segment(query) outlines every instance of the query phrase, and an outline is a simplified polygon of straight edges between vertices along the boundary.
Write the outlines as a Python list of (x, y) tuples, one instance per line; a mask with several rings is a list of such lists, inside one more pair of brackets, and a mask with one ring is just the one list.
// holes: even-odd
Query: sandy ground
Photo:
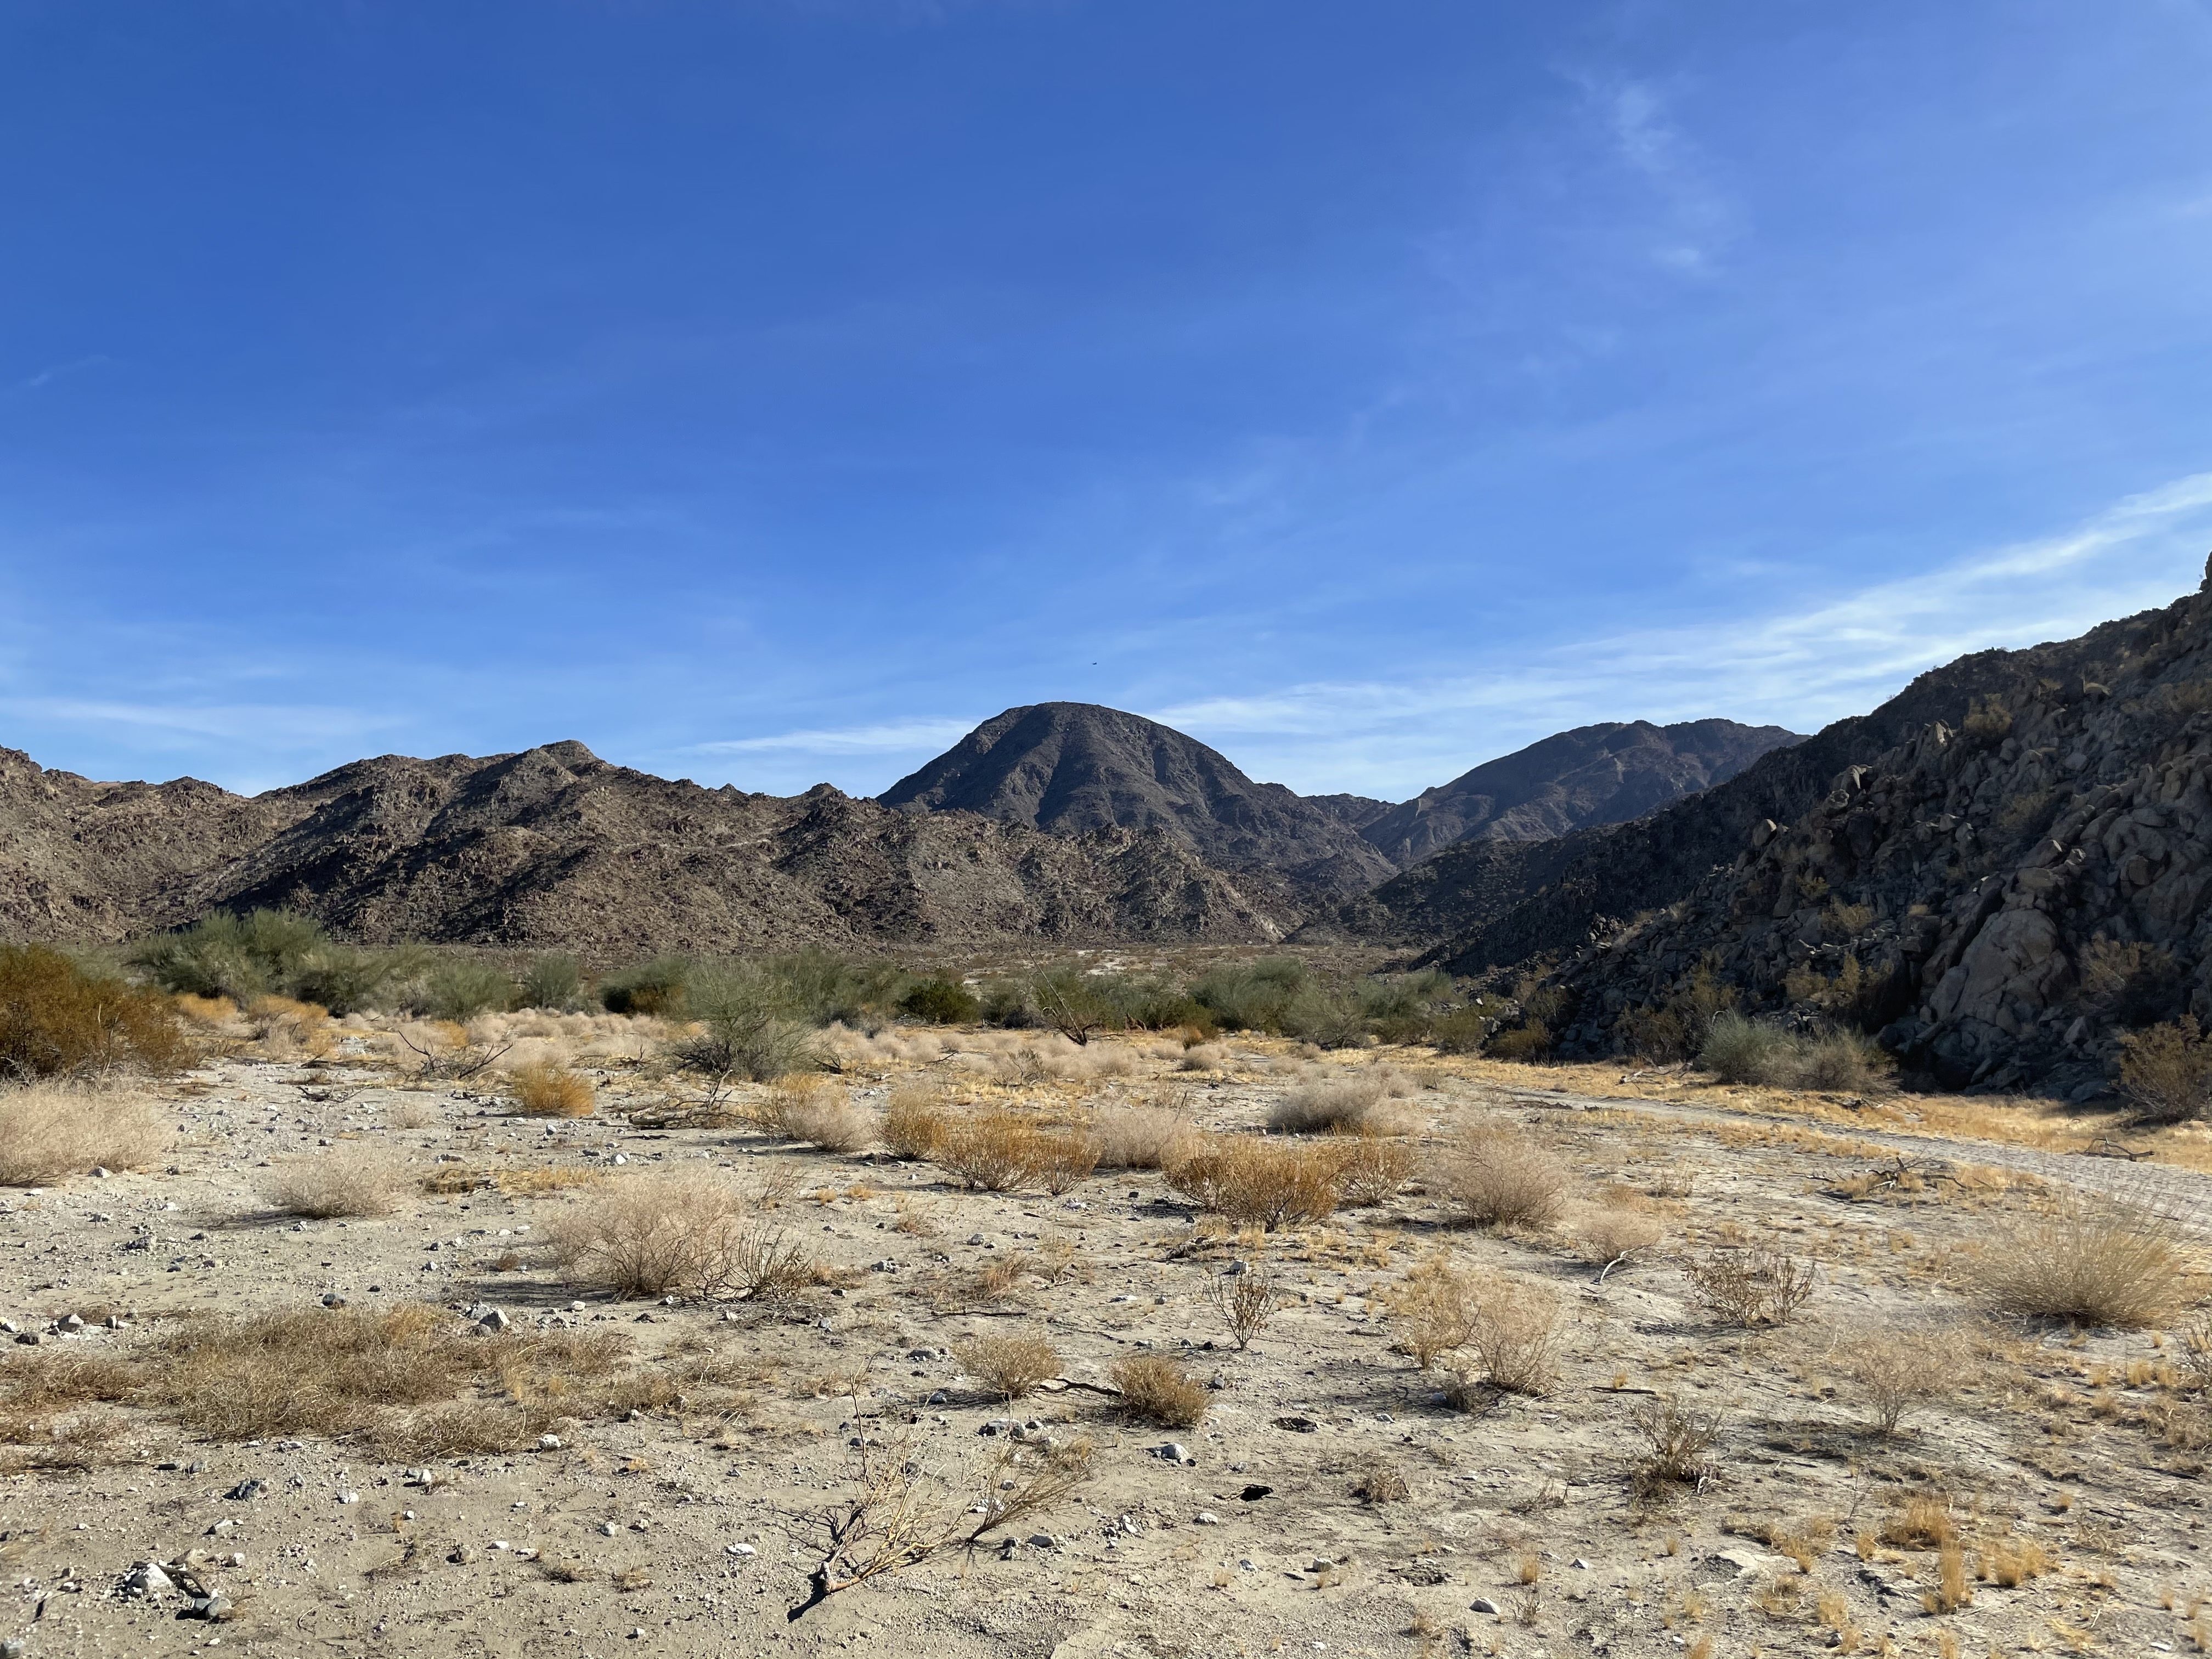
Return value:
[[(349, 1037), (320, 1065), (230, 1057), (161, 1092), (172, 1144), (150, 1167), (0, 1198), (0, 1313), (39, 1343), (1, 1347), (0, 1392), (60, 1352), (130, 1354), (199, 1316), (426, 1301), (461, 1329), (471, 1309), (497, 1308), (514, 1327), (618, 1334), (627, 1376), (684, 1379), (646, 1407), (578, 1414), (541, 1450), (380, 1463), (363, 1437), (210, 1441), (136, 1405), (106, 1407), (116, 1437), (64, 1468), (38, 1444), (57, 1425), (0, 1401), (20, 1443), (0, 1491), (0, 1630), (29, 1656), (161, 1654), (689, 1655), (856, 1650), (933, 1655), (1675, 1655), (2203, 1651), (2204, 1417), (2167, 1331), (2070, 1333), (1993, 1323), (1966, 1293), (1973, 1263), (2012, 1218), (2050, 1211), (2077, 1170), (2106, 1182), (2129, 1165), (1968, 1138), (1917, 1149), (1911, 1182), (1880, 1182), (1896, 1150), (1820, 1119), (1864, 1110), (1809, 1102), (1798, 1119), (1706, 1092), (1693, 1112), (1595, 1092), (1604, 1078), (1390, 1055), (1294, 1056), (1285, 1044), (1231, 1041), (1212, 1072), (1178, 1073), (1158, 1048), (1131, 1050), (1121, 1076), (989, 1084), (944, 1059), (868, 1058), (842, 1084), (868, 1106), (910, 1074), (947, 1079), (959, 1094), (1069, 1106), (1186, 1089), (1203, 1128), (1256, 1127), (1276, 1097), (1316, 1068), (1397, 1065), (1427, 1146), (1485, 1113), (1524, 1123), (1572, 1165), (1577, 1198), (1559, 1227), (1509, 1237), (1467, 1228), (1417, 1179), (1391, 1203), (1264, 1239), (1200, 1218), (1152, 1173), (1099, 1174), (1064, 1196), (960, 1193), (933, 1166), (796, 1148), (741, 1128), (640, 1129), (623, 1115), (665, 1092), (647, 1068), (605, 1066), (594, 1118), (531, 1122), (470, 1085), (410, 1084)], [(539, 1243), (555, 1218), (613, 1185), (674, 1170), (720, 1173), (836, 1273), (792, 1305), (626, 1303), (564, 1280)], [(936, 1476), (981, 1469), (1012, 1431), (1093, 1446), (1093, 1479), (1047, 1513), (836, 1596), (793, 1621), (821, 1545), (810, 1517), (852, 1492), (855, 1456), (886, 1447)], [(1551, 1289), (1561, 1310), (1557, 1383), (1540, 1397), (1477, 1391), (1460, 1409), (1396, 1346), (1389, 1287), (1437, 1257)], [(1679, 1263), (1715, 1246), (1775, 1243), (1818, 1267), (1813, 1299), (1780, 1329), (1723, 1328), (1688, 1298)], [(275, 1213), (267, 1192), (285, 1165), (382, 1146), (453, 1191), (413, 1190), (389, 1218), (314, 1221)], [(1703, 1486), (1637, 1492), (1635, 1413), (1663, 1395), (1721, 1413), (1722, 1437)], [(1872, 1434), (1852, 1361), (1877, 1332), (1926, 1334), (1933, 1400), (1893, 1438)], [(1110, 1367), (1149, 1344), (1213, 1389), (1203, 1424), (1170, 1431), (1126, 1420), (1110, 1392)], [(2033, 1543), (2049, 1563), (2010, 1588), (1984, 1577), (1960, 1606), (1929, 1612), (1940, 1557), (1904, 1520), (1915, 1497), (1948, 1507), (1968, 1570)], [(985, 1394), (949, 1352), (974, 1335), (1042, 1335), (1061, 1352), (1061, 1382), (1013, 1404)], [(1235, 1352), (1206, 1291), (1233, 1265), (1275, 1275), (1293, 1297), (1246, 1352)], [(1624, 1209), (1650, 1216), (1664, 1238), (1601, 1278), (1581, 1239)], [(1011, 1251), (1066, 1264), (995, 1299), (974, 1287), (980, 1269)], [(149, 1560), (226, 1598), (223, 1620), (191, 1617), (188, 1595), (127, 1588)], [(2201, 1204), (2200, 1179), (2170, 1162), (2159, 1177)]]

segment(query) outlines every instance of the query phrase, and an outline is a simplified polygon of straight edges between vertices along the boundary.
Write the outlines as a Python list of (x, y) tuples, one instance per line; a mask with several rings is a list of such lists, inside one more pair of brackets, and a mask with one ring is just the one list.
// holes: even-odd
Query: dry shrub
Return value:
[(1920, 1550), (1936, 1549), (1957, 1544), (1959, 1533), (1948, 1498), (1939, 1493), (1923, 1492), (1893, 1498), (1891, 1511), (1885, 1516), (1878, 1533), (1880, 1541), (1891, 1547)]
[(1063, 1362), (1054, 1346), (1042, 1339), (1014, 1337), (984, 1337), (954, 1345), (951, 1352), (966, 1371), (985, 1383), (992, 1390), (1008, 1401), (1027, 1395), (1042, 1382), (1058, 1376)]
[(540, 1430), (539, 1420), (509, 1406), (471, 1401), (451, 1402), (376, 1421), (370, 1425), (366, 1438), (374, 1455), (386, 1462), (418, 1463), (448, 1458), (516, 1451), (526, 1449)]
[(965, 1188), (974, 1191), (1001, 1192), (1017, 1189), (1038, 1172), (1045, 1151), (1039, 1129), (1029, 1118), (1000, 1109), (991, 1109), (949, 1118), (930, 1160), (958, 1178)]
[(1196, 1426), (1205, 1418), (1211, 1403), (1209, 1391), (1170, 1358), (1154, 1354), (1134, 1354), (1121, 1359), (1111, 1369), (1110, 1376), (1121, 1393), (1121, 1407), (1133, 1417), (1166, 1427), (1188, 1428)]
[(393, 1158), (368, 1149), (334, 1148), (283, 1165), (274, 1174), (266, 1193), (271, 1207), (281, 1213), (313, 1218), (371, 1218), (392, 1214), (409, 1183), (404, 1167)]
[(1673, 1485), (1698, 1486), (1712, 1469), (1711, 1454), (1721, 1436), (1723, 1422), (1719, 1412), (1685, 1406), (1671, 1395), (1643, 1402), (1631, 1414), (1630, 1424), (1642, 1447), (1632, 1467), (1632, 1485), (1640, 1497), (1650, 1497)]
[(1638, 1207), (1610, 1207), (1589, 1212), (1580, 1219), (1576, 1229), (1577, 1243), (1583, 1259), (1607, 1271), (1657, 1245), (1663, 1231), (1655, 1218)]
[(327, 1010), (321, 1006), (269, 994), (252, 1000), (243, 1012), (253, 1039), (266, 1057), (279, 1060), (324, 1057), (334, 1048), (337, 1035)]
[(18, 1089), (0, 1089), (0, 1186), (43, 1186), (71, 1174), (86, 1174), (97, 1166), (115, 1170), (139, 1167), (151, 1161), (163, 1145), (161, 1127), (149, 1103), (131, 1098), (39, 1085)]
[(1542, 1228), (1556, 1221), (1565, 1208), (1571, 1177), (1566, 1167), (1549, 1151), (1520, 1130), (1498, 1121), (1471, 1124), (1438, 1169), (1437, 1183), (1479, 1226)]
[(1291, 1300), (1268, 1277), (1249, 1272), (1218, 1277), (1208, 1283), (1207, 1300), (1223, 1319), (1238, 1351), (1244, 1351), (1276, 1312)]
[(1810, 1297), (1816, 1281), (1814, 1267), (1785, 1253), (1762, 1248), (1720, 1249), (1684, 1264), (1683, 1270), (1692, 1298), (1723, 1323), (1747, 1328), (1783, 1324)]
[(1390, 1202), (1414, 1171), (1416, 1158), (1413, 1148), (1403, 1141), (1361, 1135), (1337, 1137), (1332, 1144), (1338, 1156), (1339, 1179), (1343, 1204), (1353, 1207), (1377, 1206)]
[(787, 1241), (781, 1233), (740, 1224), (733, 1214), (717, 1216), (696, 1231), (697, 1265), (687, 1285), (701, 1294), (713, 1297), (733, 1297), (763, 1303), (790, 1300), (816, 1282), (819, 1271), (811, 1256), (799, 1244)]
[(1875, 1432), (1886, 1438), (1895, 1435), (1909, 1416), (1951, 1395), (1956, 1358), (1951, 1346), (1929, 1335), (1886, 1334), (1859, 1332), (1849, 1338), (1850, 1365)]
[(1270, 1112), (1267, 1127), (1279, 1133), (1307, 1133), (1360, 1130), (1384, 1097), (1382, 1080), (1370, 1073), (1361, 1073), (1329, 1078), (1294, 1089), (1280, 1099)]
[(1399, 1332), (1399, 1346), (1413, 1357), (1421, 1370), (1431, 1369), (1440, 1357), (1462, 1348), (1472, 1337), (1479, 1308), (1476, 1280), (1441, 1256), (1431, 1257), (1417, 1265), (1387, 1294), (1386, 1302)]
[(1176, 1066), (1177, 1071), (1188, 1073), (1206, 1072), (1221, 1069), (1229, 1062), (1230, 1052), (1224, 1046), (1215, 1043), (1200, 1042), (1194, 1045), (1184, 1051)]
[(538, 1060), (518, 1067), (509, 1079), (514, 1110), (519, 1115), (534, 1117), (579, 1118), (592, 1115), (595, 1104), (594, 1088), (590, 1079), (551, 1060)]
[(1056, 1196), (1067, 1193), (1090, 1176), (1098, 1166), (1099, 1142), (1092, 1135), (1080, 1131), (1043, 1133), (1039, 1136), (1036, 1150), (1035, 1170), (1048, 1192)]
[(1340, 1160), (1334, 1147), (1283, 1144), (1250, 1136), (1232, 1135), (1195, 1139), (1181, 1146), (1164, 1172), (1169, 1188), (1233, 1221), (1273, 1231), (1291, 1224), (1320, 1221), (1334, 1212), (1340, 1202)]
[(2057, 1564), (2048, 1550), (2035, 1540), (2008, 1537), (1984, 1544), (1978, 1562), (1978, 1575), (2003, 1588), (2014, 1589), (2053, 1570)]
[(878, 1127), (872, 1115), (854, 1104), (843, 1091), (825, 1085), (815, 1074), (797, 1073), (772, 1088), (758, 1111), (762, 1125), (785, 1137), (831, 1152), (850, 1153), (864, 1150), (875, 1140)]
[(1496, 1279), (1483, 1287), (1466, 1348), (1480, 1369), (1484, 1380), (1500, 1392), (1528, 1395), (1547, 1395), (1557, 1378), (1557, 1334), (1560, 1315), (1558, 1297), (1547, 1288), (1527, 1280)]
[(1370, 1506), (1403, 1501), (1411, 1497), (1411, 1488), (1402, 1471), (1395, 1462), (1378, 1455), (1370, 1456), (1356, 1477), (1351, 1490), (1352, 1495)]
[(0, 947), (0, 1079), (26, 1082), (47, 1078), (85, 1078), (127, 1068), (165, 1075), (190, 1062), (193, 1052), (166, 996), (88, 969), (56, 949), (35, 945)]
[(895, 1089), (887, 1103), (880, 1131), (883, 1143), (894, 1156), (908, 1161), (933, 1161), (949, 1121), (949, 1114), (940, 1096), (916, 1086)]
[(738, 1191), (726, 1183), (708, 1177), (668, 1176), (630, 1179), (611, 1186), (555, 1220), (547, 1231), (556, 1260), (571, 1279), (601, 1285), (624, 1297), (658, 1297), (682, 1288), (699, 1289), (704, 1270), (719, 1244), (744, 1223), (744, 1201)]
[(1972, 1282), (1981, 1300), (1995, 1311), (2024, 1318), (2063, 1320), (2083, 1325), (2140, 1328), (2164, 1322), (2183, 1299), (2185, 1265), (2179, 1246), (2180, 1228), (2172, 1218), (2148, 1209), (2084, 1204), (2057, 1216), (2019, 1224), (1995, 1243), (1972, 1270)]
[(191, 1321), (155, 1345), (151, 1390), (166, 1414), (185, 1427), (216, 1439), (234, 1441), (299, 1433), (343, 1434), (368, 1425), (383, 1407), (419, 1407), (447, 1400), (489, 1358), (447, 1312), (413, 1304), (385, 1311), (314, 1309)]
[(1179, 1143), (1190, 1138), (1193, 1133), (1187, 1109), (1171, 1105), (1121, 1105), (1101, 1110), (1093, 1117), (1090, 1129), (1098, 1146), (1097, 1168), (1103, 1170), (1159, 1170), (1171, 1158)]
[(2202, 1036), (2196, 1018), (2185, 1016), (2178, 1021), (2120, 1036), (2120, 1080), (2123, 1092), (2136, 1104), (2140, 1116), (2153, 1122), (2178, 1122), (2203, 1115), (2212, 1096), (2212, 1041)]

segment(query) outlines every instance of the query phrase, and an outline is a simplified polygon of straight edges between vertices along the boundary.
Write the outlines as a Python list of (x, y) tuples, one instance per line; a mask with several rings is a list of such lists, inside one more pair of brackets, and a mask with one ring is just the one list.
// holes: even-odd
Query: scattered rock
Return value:
[(1214, 1526), (1221, 1524), (1220, 1517), (1215, 1513), (1210, 1510), (1200, 1510), (1194, 1518), (1194, 1524), (1204, 1526)]
[(1498, 1616), (1502, 1612), (1496, 1602), (1488, 1597), (1477, 1597), (1470, 1604), (1470, 1610), (1479, 1613)]

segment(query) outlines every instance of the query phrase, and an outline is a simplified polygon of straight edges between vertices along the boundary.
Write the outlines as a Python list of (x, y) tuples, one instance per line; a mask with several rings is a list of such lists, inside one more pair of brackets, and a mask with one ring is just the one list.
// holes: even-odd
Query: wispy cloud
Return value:
[(51, 697), (0, 697), (0, 714), (56, 724), (126, 728), (136, 738), (168, 748), (195, 746), (198, 739), (264, 748), (336, 741), (402, 724), (398, 720), (349, 708), (305, 704), (255, 704), (226, 705), (171, 704)]
[(1742, 230), (1742, 212), (1735, 198), (1717, 183), (1712, 165), (1674, 118), (1668, 91), (1649, 80), (1584, 77), (1577, 77), (1590, 111), (1601, 124), (1612, 154), (1655, 195), (1660, 212), (1649, 230), (1648, 256), (1658, 264), (1685, 273), (1702, 273)]
[(692, 745), (689, 752), (722, 754), (784, 752), (827, 756), (868, 755), (940, 750), (957, 741), (979, 723), (976, 720), (938, 719), (838, 728), (797, 730), (752, 738), (711, 741)]
[(1402, 797), (1564, 726), (1638, 718), (1667, 721), (1718, 715), (1809, 731), (1885, 701), (1917, 673), (1972, 651), (2070, 637), (2104, 620), (2166, 602), (2195, 585), (2212, 522), (2212, 471), (2124, 499), (2063, 533), (1966, 554), (1944, 566), (1806, 605), (1784, 593), (1766, 613), (1680, 627), (1638, 629), (1495, 656), (1481, 674), (1403, 682), (1306, 682), (1246, 695), (1202, 698), (1149, 711), (1154, 717), (1211, 741), (1233, 739), (1239, 765), (1304, 790), (1350, 789)]
[(40, 389), (65, 376), (110, 362), (112, 359), (103, 354), (94, 354), (44, 368), (11, 384), (8, 389), (19, 392)]

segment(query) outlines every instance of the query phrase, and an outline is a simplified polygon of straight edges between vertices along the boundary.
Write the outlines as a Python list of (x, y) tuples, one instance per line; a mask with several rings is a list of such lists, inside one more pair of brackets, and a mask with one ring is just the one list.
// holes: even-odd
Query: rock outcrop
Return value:
[[(2086, 1098), (2106, 1087), (2122, 1031), (2188, 1012), (2212, 1024), (2212, 601), (2200, 593), (2060, 644), (1974, 655), (1923, 678), (1884, 708), (1766, 758), (1731, 783), (1579, 849), (1539, 892), (1488, 918), (1434, 955), (1466, 971), (1546, 962), (1572, 1011), (1561, 1035), (1570, 1053), (1628, 1047), (1701, 964), (1754, 1010), (1850, 1020), (1874, 1030), (1905, 1065), (1946, 1085), (2037, 1089)], [(1833, 768), (1812, 788), (1805, 763), (1823, 760)]]

